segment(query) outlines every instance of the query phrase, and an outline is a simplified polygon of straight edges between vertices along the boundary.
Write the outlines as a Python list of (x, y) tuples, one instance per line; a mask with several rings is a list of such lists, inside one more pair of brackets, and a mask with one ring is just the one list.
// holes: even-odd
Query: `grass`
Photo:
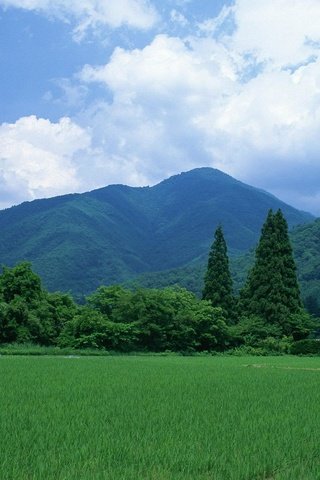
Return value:
[(75, 358), (0, 356), (0, 480), (245, 480), (320, 480), (320, 358), (276, 357), (89, 357)]

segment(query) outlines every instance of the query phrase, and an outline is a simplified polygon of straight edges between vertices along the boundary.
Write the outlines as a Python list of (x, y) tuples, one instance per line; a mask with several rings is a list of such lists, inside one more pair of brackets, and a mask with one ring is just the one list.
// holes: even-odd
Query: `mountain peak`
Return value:
[(189, 170), (181, 172), (161, 181), (160, 184), (166, 182), (175, 182), (183, 180), (196, 179), (210, 180), (215, 179), (223, 178), (227, 179), (228, 178), (235, 181), (235, 179), (229, 175), (217, 169), (209, 167), (200, 167)]
[(31, 202), (0, 212), (0, 226), (1, 232), (0, 253), (1, 263), (11, 265), (23, 259), (32, 261), (35, 269), (42, 277), (47, 288), (69, 290), (79, 294), (89, 293), (99, 285), (121, 282), (140, 273), (174, 268), (195, 262), (207, 255), (217, 224), (222, 224), (230, 253), (242, 253), (254, 246), (259, 236), (262, 224), (269, 209), (282, 209), (291, 227), (312, 220), (312, 216), (293, 208), (267, 193), (249, 186), (216, 169), (205, 167), (191, 170), (169, 178), (152, 187), (129, 187), (125, 185), (113, 185), (82, 194), (70, 195)]

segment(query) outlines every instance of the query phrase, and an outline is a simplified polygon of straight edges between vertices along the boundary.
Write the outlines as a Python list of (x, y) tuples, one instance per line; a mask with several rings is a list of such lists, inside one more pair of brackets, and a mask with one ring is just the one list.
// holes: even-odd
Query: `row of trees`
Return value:
[(24, 262), (13, 268), (5, 267), (0, 278), (0, 343), (20, 343), (31, 342), (43, 345), (56, 345), (61, 347), (84, 348), (102, 348), (124, 352), (137, 350), (158, 351), (168, 350), (179, 351), (223, 350), (229, 346), (230, 335), (221, 309), (213, 307), (210, 301), (202, 301), (190, 292), (178, 287), (161, 289), (141, 289), (134, 291), (119, 286), (101, 287), (88, 297), (85, 305), (77, 305), (69, 295), (61, 293), (50, 293), (42, 288), (40, 278), (33, 272), (29, 263)]
[(249, 272), (247, 280), (238, 297), (234, 297), (226, 244), (221, 226), (215, 231), (215, 239), (210, 251), (203, 295), (203, 299), (210, 300), (213, 306), (221, 308), (228, 324), (234, 326), (231, 330), (247, 339), (247, 343), (255, 344), (264, 338), (270, 337), (274, 338), (291, 337), (295, 340), (305, 339), (315, 327), (316, 323), (304, 309), (302, 304), (292, 249), (289, 238), (287, 223), (280, 209), (275, 214), (271, 209), (261, 230), (261, 236), (255, 254), (255, 262), (253, 267)]
[(220, 351), (245, 344), (250, 347), (278, 349), (287, 341), (305, 339), (314, 328), (314, 323), (302, 307), (286, 222), (281, 212), (274, 213), (270, 211), (263, 227), (260, 241), (256, 251), (256, 262), (239, 297), (234, 297), (226, 245), (221, 226), (216, 230), (215, 239), (210, 252), (202, 300), (186, 290), (178, 287), (159, 289), (145, 289), (131, 290), (119, 286), (101, 287), (86, 299), (85, 305), (77, 305), (69, 294), (50, 293), (43, 289), (39, 276), (33, 272), (29, 263), (23, 262), (13, 268), (4, 267), (0, 279), (0, 343), (25, 342), (76, 348), (101, 348), (125, 352), (138, 350), (157, 351), (194, 351), (215, 350)]

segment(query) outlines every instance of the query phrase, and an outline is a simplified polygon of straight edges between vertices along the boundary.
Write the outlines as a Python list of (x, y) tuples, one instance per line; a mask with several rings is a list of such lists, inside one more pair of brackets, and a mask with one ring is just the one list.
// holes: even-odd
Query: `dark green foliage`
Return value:
[(31, 270), (31, 263), (24, 262), (13, 268), (4, 267), (0, 279), (1, 311), (1, 319), (0, 338), (2, 342), (24, 342), (32, 340), (38, 337), (38, 322), (33, 318), (32, 311), (37, 308), (37, 303), (42, 295), (42, 291), (40, 278)]
[(9, 303), (1, 302), (0, 319), (0, 339), (2, 343), (17, 342), (25, 342), (30, 340), (31, 335), (28, 328), (28, 309), (25, 301), (21, 298), (17, 297)]
[(174, 269), (157, 272), (153, 272), (143, 273), (131, 280), (123, 283), (124, 286), (131, 289), (148, 288), (163, 288), (171, 286), (179, 286), (192, 292), (200, 298), (202, 296), (203, 286), (203, 280), (205, 272), (205, 263), (196, 263), (187, 266)]
[(48, 313), (51, 320), (52, 326), (54, 330), (54, 336), (57, 337), (65, 326), (65, 324), (72, 320), (79, 310), (78, 306), (74, 303), (73, 298), (68, 294), (63, 293), (59, 292), (45, 294), (49, 312)]
[[(308, 312), (316, 317), (320, 317), (320, 218), (313, 222), (295, 227), (290, 233), (290, 239), (293, 249), (294, 258), (297, 268), (297, 275), (304, 305)], [(230, 258), (230, 266), (236, 291), (243, 285), (246, 273), (254, 263), (254, 255), (249, 253), (247, 254)], [(192, 271), (188, 274), (192, 277)]]
[(226, 244), (221, 225), (215, 230), (214, 241), (210, 249), (207, 269), (204, 281), (203, 299), (210, 300), (214, 307), (221, 307), (229, 322), (233, 322), (235, 313), (234, 308), (233, 286), (229, 266), (229, 262)]
[(68, 322), (65, 327), (60, 336), (58, 343), (60, 347), (87, 348), (102, 348), (110, 350), (126, 352), (137, 348), (137, 340), (138, 330), (134, 324), (124, 324), (111, 322), (106, 316), (97, 311), (87, 307), (83, 307), (72, 321)]
[[(320, 316), (320, 219), (311, 223), (294, 228), (290, 233), (290, 239), (292, 244), (295, 262), (297, 267), (297, 273), (303, 301), (305, 307), (309, 313), (315, 316)], [(206, 267), (204, 259), (203, 261), (193, 263), (185, 267), (159, 272), (145, 273), (140, 275), (126, 285), (133, 287), (162, 288), (172, 285), (179, 285), (193, 292), (200, 297), (203, 290), (203, 279)], [(230, 267), (235, 293), (239, 292), (245, 283), (248, 272), (253, 265), (254, 261), (254, 251), (252, 250), (242, 255), (230, 255)]]
[[(221, 351), (234, 347), (240, 350), (247, 349), (263, 354), (288, 352), (292, 341), (296, 342), (306, 338), (312, 331), (316, 336), (320, 325), (304, 311), (301, 304), (292, 253), (285, 219), (280, 210), (275, 214), (270, 211), (262, 231), (261, 239), (256, 251), (256, 262), (249, 275), (247, 283), (241, 294), (241, 318), (238, 324), (227, 328), (227, 323), (234, 319), (234, 302), (226, 246), (221, 228), (217, 229), (209, 259), (204, 292), (205, 300), (200, 300), (192, 293), (178, 286), (160, 289), (140, 288), (131, 289), (117, 285), (100, 287), (86, 299), (86, 305), (78, 307), (67, 293), (49, 293), (42, 288), (40, 278), (32, 271), (30, 263), (24, 261), (13, 268), (4, 267), (0, 280), (0, 344), (29, 343), (75, 349), (81, 348), (102, 349), (121, 352), (140, 351), (162, 352), (167, 351), (190, 352)], [(245, 271), (250, 260), (250, 254), (238, 260), (238, 267), (243, 266)], [(316, 312), (317, 305), (312, 297), (309, 302)], [(189, 275), (193, 274), (190, 266)], [(198, 271), (203, 267), (197, 265)]]
[(92, 308), (99, 311), (101, 313), (114, 321), (118, 321), (119, 317), (118, 310), (124, 307), (124, 310), (128, 303), (128, 301), (132, 296), (130, 291), (118, 285), (113, 285), (108, 287), (104, 286), (99, 287), (95, 292), (88, 296), (86, 300), (88, 305)]
[(36, 343), (40, 345), (56, 345), (62, 348), (93, 348), (124, 352), (139, 350), (160, 352), (165, 350), (180, 351), (224, 350), (228, 345), (229, 334), (221, 309), (216, 309), (208, 302), (197, 299), (192, 293), (180, 288), (168, 288), (161, 290), (149, 289), (129, 290), (119, 286), (101, 287), (87, 298), (87, 304), (81, 307), (76, 305), (69, 295), (60, 293), (49, 293), (42, 289), (40, 279), (31, 269), (30, 264), (22, 263), (11, 269), (6, 267), (0, 277), (1, 294), (0, 301), (0, 343)]
[(191, 293), (181, 288), (166, 288), (162, 290), (150, 289), (141, 289), (132, 292), (118, 286), (101, 287), (86, 300), (90, 306), (106, 316), (117, 325), (132, 324), (135, 332), (138, 336), (138, 340), (135, 344), (136, 348), (154, 351), (162, 351), (166, 350), (181, 351), (224, 349), (228, 341), (228, 332), (221, 309), (214, 309), (209, 302), (199, 300)]
[(290, 353), (292, 342), (305, 338), (316, 328), (316, 324), (307, 313), (302, 311), (301, 313), (289, 315), (285, 325), (279, 325), (267, 323), (264, 319), (255, 315), (244, 317), (235, 325), (230, 328), (230, 332), (232, 340), (233, 347), (245, 347), (260, 348), (266, 354)]
[(296, 313), (292, 313), (288, 315), (285, 321), (282, 325), (282, 330), (285, 335), (291, 335), (295, 341), (304, 339), (308, 337), (312, 331), (313, 333), (317, 327), (317, 322), (309, 313), (302, 309)]
[(255, 264), (249, 274), (247, 282), (241, 293), (241, 308), (244, 315), (257, 315), (263, 319), (266, 323), (280, 326), (284, 334), (290, 334), (293, 327), (288, 326), (290, 323), (289, 319), (291, 315), (301, 315), (303, 311), (300, 297), (300, 293), (296, 275), (296, 269), (293, 257), (292, 250), (288, 234), (287, 224), (280, 209), (275, 214), (270, 210), (263, 226), (259, 243), (256, 252)]
[(302, 340), (294, 342), (291, 347), (290, 353), (294, 355), (320, 355), (320, 340), (310, 339), (304, 339), (306, 340)]
[(291, 236), (296, 261), (298, 270), (298, 277), (305, 305), (309, 312), (316, 316), (320, 316), (320, 219), (318, 219), (313, 222), (293, 229)]
[(70, 296), (66, 294), (56, 293), (49, 294), (42, 288), (40, 278), (32, 271), (30, 263), (26, 262), (22, 262), (13, 268), (4, 267), (2, 275), (0, 275), (0, 342), (5, 343), (16, 342), (20, 343), (29, 342), (33, 342), (45, 345), (51, 345), (55, 344), (60, 333), (66, 322), (70, 321), (75, 315), (77, 308)]
[[(143, 288), (163, 288), (176, 285), (187, 289), (195, 294), (200, 298), (202, 296), (204, 285), (204, 278), (207, 266), (203, 261), (193, 263), (187, 266), (174, 269), (157, 272), (150, 272), (141, 274), (130, 281), (124, 282), (124, 286), (132, 289)], [(236, 295), (244, 285), (248, 272), (254, 261), (254, 251), (250, 251), (243, 255), (230, 255), (230, 270)]]
[(40, 277), (33, 272), (31, 268), (31, 263), (27, 262), (23, 262), (12, 268), (4, 267), (0, 280), (0, 293), (5, 302), (10, 302), (17, 296), (21, 297), (25, 300), (29, 302), (41, 296), (42, 289), (41, 288), (41, 282)]
[[(0, 260), (10, 266), (23, 259), (32, 261), (35, 271), (40, 274), (45, 286), (50, 290), (71, 291), (79, 300), (100, 286), (126, 281), (143, 272), (166, 270), (184, 266), (194, 262), (205, 261), (212, 238), (212, 231), (222, 220), (225, 227), (225, 236), (231, 253), (240, 253), (255, 245), (263, 219), (269, 208), (282, 208), (291, 226), (313, 219), (310, 215), (297, 211), (264, 192), (248, 186), (217, 170), (203, 168), (175, 176), (153, 187), (135, 188), (115, 185), (80, 195), (70, 195), (26, 203), (0, 212), (0, 227), (1, 233)], [(192, 288), (191, 282), (187, 287)]]
[(260, 345), (261, 341), (271, 337), (276, 338), (280, 338), (282, 334), (280, 327), (276, 325), (266, 323), (262, 318), (256, 315), (252, 315), (247, 317), (242, 317), (240, 321), (235, 325), (231, 327), (231, 332), (234, 344), (236, 346), (244, 344), (254, 347)]
[(304, 299), (304, 305), (306, 309), (311, 315), (320, 317), (320, 291), (318, 292), (313, 292), (306, 295)]
[(197, 329), (196, 327), (198, 345), (197, 348), (201, 351), (206, 350), (210, 351), (215, 350), (221, 351), (230, 345), (231, 337), (230, 332), (226, 325), (226, 321), (222, 309), (218, 307), (212, 308), (210, 304), (204, 301), (201, 303), (202, 307), (202, 313), (197, 315)]

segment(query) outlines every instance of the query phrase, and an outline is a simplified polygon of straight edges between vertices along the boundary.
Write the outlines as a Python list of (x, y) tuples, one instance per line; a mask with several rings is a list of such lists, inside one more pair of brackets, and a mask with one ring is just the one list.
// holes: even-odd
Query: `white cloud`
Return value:
[(117, 28), (124, 25), (143, 30), (151, 28), (158, 20), (158, 14), (155, 9), (148, 0), (66, 0), (0, 0), (0, 6), (6, 8), (11, 7), (20, 8), (31, 11), (35, 11), (49, 16), (58, 18), (67, 21), (71, 19), (75, 20), (77, 24), (74, 30), (74, 36), (76, 40), (81, 40), (88, 30), (106, 26), (113, 28)]
[[(298, 204), (309, 198), (308, 189), (314, 188), (320, 173), (319, 151), (320, 147), (320, 63), (318, 56), (318, 20), (320, 16), (319, 0), (254, 2), (247, 0), (238, 0), (232, 9), (224, 9), (216, 22), (201, 28), (200, 37), (193, 36), (183, 39), (160, 34), (144, 49), (124, 50), (117, 47), (108, 63), (100, 67), (86, 66), (79, 77), (87, 84), (98, 82), (105, 85), (113, 94), (113, 103), (96, 107), (89, 115), (93, 127), (95, 141), (112, 154), (132, 162), (135, 170), (152, 183), (171, 173), (201, 165), (216, 166), (241, 179), (278, 193), (284, 199)], [(234, 31), (214, 39), (217, 29), (233, 14)], [(297, 185), (296, 179), (301, 177), (301, 172), (308, 177), (308, 183)], [(294, 185), (295, 202), (289, 185)], [(310, 209), (315, 205), (310, 201)]]
[[(101, 67), (86, 66), (81, 73), (81, 78), (88, 83), (94, 81), (104, 83), (113, 91), (115, 95), (123, 100), (143, 103), (149, 97), (154, 97), (157, 102), (161, 99), (169, 98), (171, 104), (173, 91), (176, 96), (176, 102), (193, 102), (197, 100), (203, 100), (205, 96), (213, 97), (215, 93), (227, 93), (229, 84), (235, 79), (233, 62), (223, 47), (219, 46), (214, 40), (206, 39), (189, 39), (185, 41), (179, 38), (174, 38), (163, 35), (158, 35), (151, 44), (141, 50), (137, 49), (129, 51), (120, 48), (116, 48), (108, 64)], [(198, 91), (200, 97), (194, 97)], [(149, 105), (149, 101), (145, 104)]]
[(48, 120), (32, 116), (20, 118), (15, 124), (1, 124), (0, 129), (0, 183), (3, 194), (0, 206), (5, 207), (12, 204), (12, 200), (19, 201), (51, 196), (77, 190), (82, 184), (77, 177), (76, 155), (80, 154), (82, 150), (88, 150), (90, 146), (90, 137), (88, 133), (67, 118), (63, 118), (57, 123), (52, 123)]
[(272, 67), (283, 67), (287, 65), (296, 65), (304, 62), (314, 55), (318, 56), (320, 36), (319, 24), (320, 20), (320, 0), (271, 0), (265, 1), (237, 0), (234, 9), (235, 22), (237, 27), (232, 37), (232, 47), (242, 52), (249, 52), (255, 55), (259, 61), (270, 62)]
[(173, 9), (170, 13), (170, 18), (171, 22), (175, 23), (183, 27), (187, 26), (189, 23), (188, 19), (180, 12), (175, 9)]
[(233, 59), (213, 39), (190, 39), (186, 41), (159, 34), (151, 44), (141, 50), (128, 51), (118, 48), (107, 65), (100, 67), (86, 66), (81, 73), (80, 78), (87, 83), (100, 82), (110, 89), (114, 96), (112, 104), (100, 106), (90, 112), (88, 122), (93, 125), (94, 140), (108, 152), (113, 152), (122, 157), (134, 159), (134, 165), (138, 172), (142, 173), (151, 183), (179, 170), (190, 168), (206, 156), (203, 146), (203, 130), (197, 126), (208, 108), (218, 108), (224, 96), (232, 93), (236, 90)]
[[(83, 157), (75, 164), (75, 143), (71, 141), (71, 153), (64, 153), (68, 140), (60, 153), (49, 146), (31, 143), (31, 148), (53, 154), (56, 163), (60, 155), (64, 155), (70, 176), (83, 189), (113, 182), (120, 182), (138, 185), (155, 182), (171, 174), (194, 167), (208, 165), (217, 167), (243, 180), (271, 191), (288, 201), (320, 214), (318, 206), (320, 169), (319, 155), (320, 147), (320, 29), (320, 0), (269, 0), (265, 2), (249, 0), (237, 0), (232, 7), (223, 9), (218, 17), (201, 23), (193, 35), (184, 39), (167, 35), (157, 35), (147, 47), (131, 49), (116, 48), (106, 64), (98, 66), (86, 65), (78, 75), (76, 90), (70, 83), (66, 84), (77, 104), (94, 82), (105, 86), (112, 100), (97, 100), (77, 115), (75, 127), (89, 125), (93, 151), (89, 149), (89, 136), (82, 148), (92, 156), (89, 170)], [(129, 9), (135, 5), (147, 12), (141, 28), (152, 25), (156, 18), (155, 10), (146, 2), (125, 2), (83, 1), (57, 2), (34, 0), (6, 0), (6, 4), (44, 11), (53, 15), (74, 16), (78, 21), (78, 34), (99, 23), (114, 26), (132, 22), (139, 17)], [(29, 137), (17, 127), (20, 121), (11, 128), (19, 133), (15, 148), (22, 150), (22, 140)], [(57, 128), (60, 123), (46, 125), (49, 132)], [(32, 129), (39, 131), (39, 121), (34, 121)], [(30, 168), (22, 179), (32, 177)], [(71, 190), (66, 181), (61, 190)], [(106, 5), (115, 9), (112, 16)], [(12, 153), (11, 158), (19, 159), (20, 155)], [(33, 187), (32, 196), (38, 193)]]
[(220, 12), (217, 16), (212, 18), (208, 18), (201, 22), (197, 24), (197, 27), (201, 33), (214, 35), (215, 37), (224, 36), (228, 34), (230, 29), (234, 30), (235, 26), (234, 21), (234, 16), (235, 10), (234, 6), (228, 6), (224, 5)]

